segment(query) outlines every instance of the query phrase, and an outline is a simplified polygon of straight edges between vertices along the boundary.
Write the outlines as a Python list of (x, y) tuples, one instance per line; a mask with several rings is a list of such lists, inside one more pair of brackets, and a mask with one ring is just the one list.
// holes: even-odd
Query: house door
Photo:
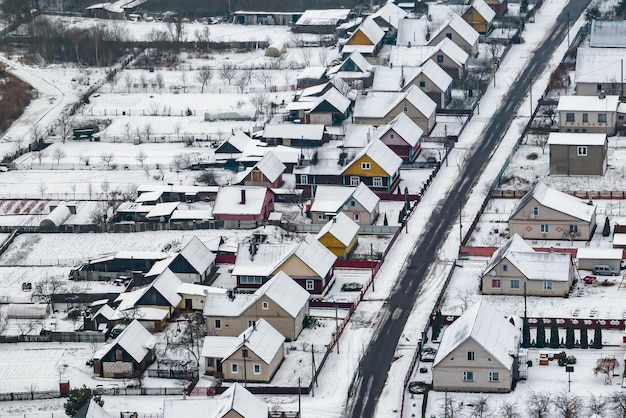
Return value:
[(192, 299), (185, 299), (185, 309), (188, 310), (192, 310)]
[(222, 359), (216, 359), (216, 367), (217, 373), (222, 373)]

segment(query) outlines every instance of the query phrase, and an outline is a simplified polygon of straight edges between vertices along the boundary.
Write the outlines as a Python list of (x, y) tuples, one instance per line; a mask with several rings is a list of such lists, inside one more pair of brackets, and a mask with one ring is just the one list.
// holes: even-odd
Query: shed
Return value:
[(287, 51), (285, 43), (281, 41), (277, 42), (275, 42), (266, 48), (265, 52), (265, 56), (277, 58), (283, 54)]
[(12, 303), (8, 305), (7, 312), (7, 317), (10, 319), (45, 319), (50, 313), (50, 304), (16, 304)]
[(51, 211), (40, 223), (40, 227), (45, 228), (54, 228), (63, 225), (71, 215), (70, 209), (65, 205), (61, 204)]
[(619, 271), (622, 258), (622, 249), (596, 248), (591, 248), (585, 247), (577, 249), (578, 268), (582, 270), (592, 270), (595, 265), (600, 264), (608, 265)]

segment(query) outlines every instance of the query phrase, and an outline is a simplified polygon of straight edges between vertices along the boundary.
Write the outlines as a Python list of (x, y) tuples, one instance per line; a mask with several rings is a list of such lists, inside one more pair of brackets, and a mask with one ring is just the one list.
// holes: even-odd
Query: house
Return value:
[(615, 133), (617, 122), (618, 107), (620, 103), (619, 96), (615, 95), (606, 95), (602, 93), (596, 96), (560, 96), (557, 110), (559, 117), (559, 128), (560, 132), (602, 133), (612, 137)]
[(317, 147), (328, 141), (328, 137), (326, 133), (324, 124), (287, 124), (289, 123), (279, 124), (275, 123), (273, 124), (269, 123), (264, 126), (263, 132), (258, 133), (258, 137), (263, 141), (270, 145), (281, 145), (295, 147)]
[(340, 147), (344, 149), (357, 149), (359, 150), (366, 146), (374, 137), (376, 129), (372, 125), (362, 124), (350, 124), (344, 124), (343, 138), (341, 138), (341, 143)]
[(298, 74), (297, 79), (297, 88), (302, 89), (316, 85), (323, 84), (328, 81), (327, 73), (327, 68), (322, 66), (314, 66), (312, 67), (308, 67), (304, 69)]
[(213, 209), (213, 214), (216, 220), (224, 221), (224, 228), (238, 228), (255, 227), (262, 221), (268, 219), (269, 214), (274, 211), (274, 195), (272, 191), (266, 187), (252, 186), (222, 186), (218, 192)]
[(483, 0), (473, 0), (467, 9), (463, 12), (462, 17), (470, 26), (480, 34), (489, 34), (493, 28), (493, 21), (497, 13)]
[(381, 47), (385, 32), (371, 17), (367, 17), (361, 24), (351, 35), (341, 49), (341, 53), (345, 56), (350, 54), (356, 51), (365, 56), (375, 56)]
[(517, 328), (499, 312), (484, 302), (480, 302), (466, 311), (444, 331), (433, 365), (433, 389), (439, 391), (480, 392), (487, 393), (510, 392), (518, 376), (518, 361), (519, 333)]
[(299, 242), (267, 243), (246, 242), (240, 243), (232, 273), (237, 279), (237, 288), (258, 288), (272, 277), (282, 271), (291, 277), (302, 287), (314, 296), (324, 295), (333, 278), (333, 265), (337, 257), (312, 236), (307, 235), (303, 241)]
[(145, 204), (155, 205), (159, 203), (172, 202), (193, 202), (204, 201), (208, 199), (214, 198), (218, 190), (218, 186), (198, 186), (184, 185), (162, 184), (153, 183), (138, 186), (138, 196), (135, 201)]
[(147, 220), (146, 216), (154, 207), (154, 205), (145, 205), (141, 203), (131, 202), (122, 202), (115, 210), (115, 215), (116, 219), (122, 222), (146, 222)]
[(178, 399), (167, 399), (163, 401), (163, 418), (197, 417), (210, 418), (268, 418), (270, 413), (268, 405), (252, 394), (242, 385), (234, 383), (223, 394), (212, 397), (202, 398), (197, 397)]
[(332, 125), (341, 124), (342, 121), (346, 119), (353, 102), (336, 89), (333, 88), (329, 90), (314, 103), (310, 110), (305, 113), (305, 119), (306, 123), (326, 125)]
[(200, 285), (188, 283), (181, 283), (175, 291), (181, 296), (182, 300), (179, 306), (183, 309), (190, 311), (194, 310), (199, 311), (203, 310), (206, 297), (209, 294), (225, 294), (227, 290), (222, 288), (217, 287)]
[(602, 133), (574, 133), (552, 132), (549, 136), (548, 143), (550, 158), (550, 175), (596, 175), (601, 176), (605, 174), (607, 167), (607, 162), (608, 140), (606, 134)]
[(342, 212), (359, 225), (372, 225), (376, 220), (379, 213), (379, 206), (380, 198), (363, 183), (359, 183), (358, 187), (320, 185), (315, 188), (315, 195), (312, 204), (309, 210), (309, 214), (314, 224), (320, 224), (326, 222)]
[(279, 332), (288, 340), (296, 340), (302, 330), (304, 318), (309, 315), (309, 302), (310, 294), (284, 272), (280, 271), (253, 293), (246, 293), (230, 292), (225, 294), (209, 293), (205, 297), (203, 313), (206, 319), (207, 335), (214, 336), (237, 336), (259, 319), (263, 319)]
[(346, 259), (356, 247), (358, 243), (358, 237), (359, 225), (344, 213), (340, 212), (323, 226), (315, 238), (335, 255), (339, 258)]
[(493, 254), (482, 273), (481, 278), (481, 294), (492, 295), (558, 296), (567, 297), (575, 279), (576, 273), (572, 257), (569, 253), (545, 252), (537, 252), (519, 236), (515, 234)]
[(179, 252), (155, 263), (151, 269), (145, 274), (146, 278), (160, 275), (168, 269), (173, 273), (182, 281), (188, 283), (202, 283), (206, 282), (215, 266), (216, 257), (204, 244), (198, 237), (189, 238)]
[(408, 16), (408, 13), (396, 5), (393, 1), (388, 1), (385, 5), (381, 7), (369, 17), (381, 28), (388, 33), (396, 34), (398, 30), (400, 22)]
[(123, 279), (132, 277), (134, 272), (147, 273), (155, 263), (168, 257), (166, 253), (158, 251), (120, 251), (115, 253), (101, 255), (101, 256), (89, 259), (83, 264), (72, 270), (70, 274), (73, 280), (104, 281), (111, 281), (121, 277)]
[(463, 79), (469, 55), (450, 39), (446, 38), (438, 44), (434, 46), (392, 46), (389, 59), (390, 66), (397, 67), (403, 66), (408, 67), (420, 65), (430, 60), (434, 62), (444, 70), (449, 75), (454, 79)]
[(578, 270), (593, 270), (594, 266), (599, 264), (608, 265), (617, 271), (622, 270), (621, 263), (623, 255), (623, 250), (618, 248), (600, 248), (582, 247), (577, 249), (576, 257), (578, 264)]
[(108, 413), (92, 398), (82, 406), (78, 410), (71, 418), (115, 418), (115, 416)]
[[(427, 19), (419, 19), (407, 18), (399, 21), (399, 22), (395, 45), (409, 48), (423, 45), (427, 45), (429, 37), (429, 30), (428, 25), (429, 23)], [(412, 64), (416, 66), (420, 64)]]
[(420, 141), (423, 135), (422, 129), (416, 124), (404, 113), (400, 113), (387, 125), (380, 126), (376, 132), (376, 138), (382, 142), (405, 162), (410, 163), (414, 162), (420, 151)]
[(369, 124), (376, 126), (384, 125), (390, 123), (398, 114), (403, 112), (421, 128), (426, 134), (430, 134), (436, 123), (436, 103), (417, 87), (412, 86), (404, 92), (372, 92), (358, 96), (354, 110), (354, 120), (356, 123)]
[(336, 9), (316, 10), (310, 9), (305, 11), (295, 23), (293, 27), (293, 32), (300, 33), (327, 34), (334, 34), (337, 26), (347, 21), (351, 13), (350, 9)]
[(501, 17), (508, 12), (508, 0), (485, 0), (485, 1), (492, 9), (495, 12), (497, 17)]
[(246, 171), (242, 181), (245, 186), (264, 186), (270, 188), (278, 188), (283, 185), (282, 175), (286, 169), (286, 167), (274, 153), (270, 151), (264, 154), (264, 156), (252, 167)]
[(145, 216), (148, 221), (153, 221), (163, 223), (168, 223), (172, 215), (181, 202), (176, 202), (159, 203), (152, 208)]
[(205, 375), (220, 375), (225, 381), (270, 382), (284, 359), (284, 352), (283, 345), (285, 338), (264, 319), (260, 319), (236, 337), (209, 336), (205, 337), (201, 355), (204, 359)]
[(575, 197), (550, 188), (540, 181), (515, 206), (509, 218), (509, 235), (518, 234), (525, 239), (564, 239), (588, 241), (592, 238), (596, 227), (596, 206), (585, 202)]
[(234, 159), (240, 156), (245, 151), (247, 147), (254, 146), (259, 146), (258, 141), (254, 140), (241, 131), (234, 131), (225, 141), (218, 146), (215, 151), (216, 159)]
[(395, 191), (400, 179), (400, 167), (402, 163), (402, 158), (397, 155), (380, 140), (374, 139), (350, 162), (342, 172), (343, 184), (348, 184), (351, 186), (357, 186), (361, 183), (364, 183), (374, 191), (383, 191), (389, 193)]
[(590, 96), (597, 95), (603, 92), (607, 95), (624, 95), (624, 83), (622, 62), (626, 61), (626, 48), (604, 48), (578, 47), (577, 52), (574, 82), (577, 95), (586, 96)]
[(456, 14), (454, 14), (448, 21), (441, 26), (439, 30), (434, 33), (427, 45), (437, 45), (446, 38), (450, 39), (468, 54), (472, 56), (476, 55), (478, 51), (478, 47), (479, 33), (466, 22), (463, 18)]
[(330, 74), (331, 69), (329, 71), (329, 81), (323, 84), (309, 87), (296, 92), (296, 97), (300, 100), (312, 101), (314, 104), (317, 99), (327, 93), (329, 90), (334, 89), (338, 90), (341, 94), (352, 100), (354, 99), (356, 92), (340, 77), (335, 73)]
[(590, 47), (595, 48), (626, 48), (626, 23), (623, 19), (617, 20), (604, 20), (592, 19), (589, 40)]
[(372, 85), (373, 73), (373, 65), (369, 63), (361, 53), (355, 50), (346, 57), (341, 63), (331, 67), (328, 71), (329, 76), (335, 75), (347, 82), (353, 82), (357, 81), (362, 83), (362, 87), (368, 88)]
[(155, 350), (154, 352), (155, 341), (151, 333), (142, 326), (137, 320), (133, 320), (120, 334), (115, 340), (102, 346), (93, 356), (94, 364), (94, 373), (102, 377), (109, 378), (133, 378), (142, 374), (148, 366), (154, 362), (155, 358)]

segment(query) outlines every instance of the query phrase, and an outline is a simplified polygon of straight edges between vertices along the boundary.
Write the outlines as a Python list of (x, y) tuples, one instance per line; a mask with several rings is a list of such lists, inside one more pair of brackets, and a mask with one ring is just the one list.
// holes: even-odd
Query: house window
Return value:
[(395, 138), (395, 134), (391, 133), (390, 135), (390, 139), (394, 139)]
[(239, 279), (240, 284), (262, 284), (263, 281), (261, 276), (245, 276), (241, 275)]
[(320, 214), (318, 214), (318, 221), (325, 221), (326, 219), (326, 215)]
[(584, 122), (588, 122), (588, 113), (583, 113), (582, 116), (582, 121)]
[(238, 374), (238, 364), (236, 363), (232, 363), (231, 366), (231, 370), (232, 374)]
[(350, 206), (353, 207), (355, 207), (356, 206), (356, 202), (353, 200), (350, 201)]
[(573, 113), (566, 113), (566, 121), (569, 122), (574, 122), (575, 120), (575, 114)]
[(502, 267), (502, 271), (504, 272), (508, 272), (508, 265), (504, 264)]
[(492, 288), (501, 288), (501, 280), (499, 279), (492, 279)]
[(577, 149), (577, 155), (580, 156), (587, 156), (587, 147), (585, 146), (578, 146)]
[(264, 310), (268, 310), (269, 308), (269, 303), (267, 302), (262, 302), (262, 309)]
[(473, 372), (471, 371), (464, 371), (463, 374), (463, 381), (466, 382), (473, 382)]
[(471, 351), (468, 351), (467, 354), (467, 360), (470, 361), (474, 361), (475, 359), (475, 352)]
[(599, 113), (598, 116), (598, 122), (601, 123), (606, 123), (607, 121), (607, 115), (604, 113)]
[(383, 185), (383, 181), (382, 177), (373, 177), (373, 187), (382, 187)]
[(306, 175), (302, 175), (300, 176), (301, 184), (308, 184), (308, 176)]
[(408, 111), (408, 107), (406, 106), (407, 105), (403, 106), (403, 112), (407, 112)]
[(533, 215), (537, 216), (539, 213), (539, 207), (533, 207)]
[(543, 290), (546, 291), (551, 291), (553, 289), (553, 285), (552, 281), (544, 281), (543, 284)]
[(248, 320), (247, 323), (247, 327), (249, 328), (255, 326), (256, 321), (254, 320)]
[(540, 227), (540, 232), (543, 233), (549, 233), (549, 225), (547, 224), (541, 224)]
[(260, 375), (261, 373), (261, 365), (259, 364), (254, 364), (253, 367), (253, 373), (256, 375)]
[(221, 320), (219, 319), (215, 319), (214, 322), (214, 328), (218, 330), (221, 329)]
[(123, 359), (123, 351), (121, 349), (117, 349), (115, 353), (115, 357), (116, 361), (122, 361)]
[(578, 225), (571, 224), (570, 226), (569, 224), (569, 232), (572, 233), (578, 233)]
[(306, 280), (306, 290), (311, 291), (315, 290), (314, 280)]
[(437, 55), (436, 58), (436, 62), (439, 63), (443, 63), (444, 59), (444, 56), (442, 55)]
[(618, 118), (618, 120), (624, 120), (624, 115), (619, 115)]
[(356, 176), (350, 176), (350, 186), (358, 186), (360, 182), (360, 177)]
[(520, 287), (520, 280), (518, 279), (513, 279), (510, 281), (511, 289), (519, 289)]
[(489, 381), (492, 382), (499, 382), (499, 372), (489, 372)]
[(424, 81), (420, 81), (419, 83), (419, 87), (422, 88), (426, 87), (426, 83)]
[(358, 223), (360, 220), (360, 218), (359, 213), (354, 213), (353, 216), (353, 220)]
[(369, 162), (363, 162), (361, 165), (362, 170), (370, 170), (371, 166)]
[(601, 84), (597, 84), (597, 91), (599, 92), (603, 90), (604, 90), (603, 87), (603, 85)]
[(207, 357), (206, 360), (206, 366), (209, 367), (213, 368), (215, 365), (215, 359), (211, 357)]
[(452, 39), (452, 34), (450, 33), (446, 33), (446, 37), (449, 39)]

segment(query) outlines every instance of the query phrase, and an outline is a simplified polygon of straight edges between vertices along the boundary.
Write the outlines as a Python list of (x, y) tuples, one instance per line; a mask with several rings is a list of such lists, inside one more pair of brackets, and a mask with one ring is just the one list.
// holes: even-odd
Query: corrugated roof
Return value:
[(166, 216), (170, 216), (176, 209), (181, 202), (167, 202), (165, 203), (160, 203), (154, 206), (155, 207), (146, 214), (146, 218), (158, 218)]
[(576, 65), (574, 83), (620, 83), (622, 66), (622, 62), (626, 60), (626, 48), (600, 48), (578, 47), (577, 52)]
[(603, 133), (576, 133), (554, 132), (549, 133), (548, 145), (580, 145), (603, 146), (607, 143), (607, 136)]
[(286, 123), (282, 124), (265, 124), (262, 135), (264, 138), (300, 139), (322, 141), (325, 129), (323, 124), (291, 124)]
[(352, 241), (357, 234), (359, 229), (359, 225), (342, 212), (339, 212), (335, 217), (325, 224), (319, 232), (316, 237), (318, 240), (328, 234), (332, 235), (334, 237), (346, 247), (349, 246)]
[(324, 9), (322, 10), (310, 9), (304, 11), (300, 18), (294, 23), (298, 26), (336, 25), (339, 21), (347, 19), (350, 13), (350, 9)]
[(567, 96), (560, 96), (557, 111), (597, 111), (616, 112), (619, 102), (619, 96), (615, 95), (607, 95), (603, 98), (596, 96), (586, 96), (571, 95)]
[(592, 21), (590, 35), (590, 47), (600, 47), (621, 48), (626, 47), (626, 21), (621, 19), (619, 20), (603, 20), (593, 19)]
[(590, 222), (595, 215), (596, 209), (596, 205), (589, 205), (583, 201), (575, 197), (548, 187), (543, 182), (539, 181), (530, 192), (527, 193), (517, 204), (510, 215), (509, 219), (515, 216), (533, 197), (541, 205), (562, 213), (585, 221)]

